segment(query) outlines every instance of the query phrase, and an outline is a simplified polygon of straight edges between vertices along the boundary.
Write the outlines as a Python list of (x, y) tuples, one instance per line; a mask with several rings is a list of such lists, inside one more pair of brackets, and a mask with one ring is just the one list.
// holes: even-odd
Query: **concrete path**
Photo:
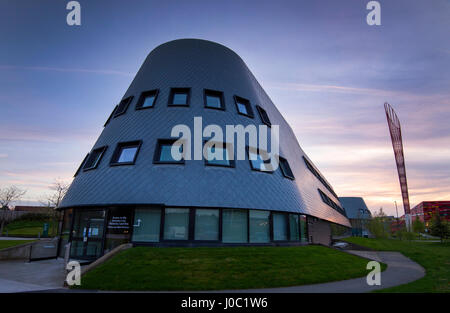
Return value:
[(65, 276), (64, 263), (64, 259), (52, 259), (49, 260), (29, 262), (21, 261), (0, 261), (0, 293), (24, 292), (55, 289), (62, 288)]
[(384, 263), (388, 265), (387, 269), (381, 273), (381, 286), (369, 286), (366, 281), (366, 277), (328, 283), (288, 287), (260, 289), (234, 290), (216, 291), (214, 292), (246, 293), (363, 293), (395, 286), (400, 285), (414, 281), (425, 276), (425, 270), (418, 264), (398, 252), (384, 252), (368, 251), (346, 250), (346, 252), (353, 254), (372, 260)]

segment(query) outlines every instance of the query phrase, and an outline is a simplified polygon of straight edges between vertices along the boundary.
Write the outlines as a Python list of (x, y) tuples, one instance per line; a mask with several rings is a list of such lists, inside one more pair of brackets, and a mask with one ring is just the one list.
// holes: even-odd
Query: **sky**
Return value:
[(387, 101), (394, 107), (401, 122), (407, 175), (411, 206), (427, 200), (450, 200), (450, 0), (409, 0), (381, 1), (381, 26), (369, 26), (366, 21), (368, 0), (269, 1), (265, 0), (189, 0), (127, 1), (81, 0), (81, 26), (68, 26), (66, 22), (66, 0), (0, 0), (0, 188), (14, 185), (28, 191), (20, 204), (35, 204), (51, 192), (48, 187), (57, 179), (70, 182), (75, 171), (102, 131), (103, 125), (116, 103), (120, 100), (149, 52), (161, 43), (180, 38), (199, 38), (218, 42), (230, 48), (240, 55), (293, 129), (301, 146), (340, 196), (362, 196), (372, 213), (382, 207), (385, 212), (394, 216), (396, 200), (402, 215), (401, 194), (383, 104)]

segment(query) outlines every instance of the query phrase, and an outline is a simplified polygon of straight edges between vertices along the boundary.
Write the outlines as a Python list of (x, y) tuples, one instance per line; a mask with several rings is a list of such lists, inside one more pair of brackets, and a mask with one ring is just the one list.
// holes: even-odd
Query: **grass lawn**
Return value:
[(33, 240), (0, 240), (0, 250), (3, 249), (19, 245), (35, 241)]
[(8, 236), (18, 236), (16, 237), (25, 236), (33, 236), (38, 237), (39, 232), (42, 237), (43, 231), (43, 227), (44, 223), (49, 223), (49, 237), (53, 237), (56, 227), (53, 227), (53, 221), (40, 221), (20, 220), (22, 221), (17, 221), (9, 223), (3, 230), (3, 234), (6, 235), (6, 231), (8, 231)]
[(117, 255), (91, 271), (82, 277), (80, 288), (87, 289), (117, 290), (211, 290), (261, 288), (289, 286), (341, 280), (365, 276), (368, 272), (366, 268), (367, 260), (356, 256), (321, 246), (304, 246), (300, 247), (236, 247), (192, 248), (166, 248), (136, 247), (121, 252)]
[(384, 251), (399, 251), (425, 268), (427, 275), (423, 278), (411, 283), (395, 287), (384, 289), (380, 292), (450, 292), (450, 243), (448, 242), (442, 244), (433, 242), (412, 242), (389, 239), (373, 239), (354, 237), (343, 239), (346, 241), (371, 248), (375, 250)]

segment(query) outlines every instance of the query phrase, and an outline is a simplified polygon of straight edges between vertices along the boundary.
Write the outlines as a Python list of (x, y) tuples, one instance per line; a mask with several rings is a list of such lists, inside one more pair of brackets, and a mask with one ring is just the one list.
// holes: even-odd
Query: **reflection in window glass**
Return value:
[(222, 215), (223, 213), (222, 234), (222, 238), (223, 242), (228, 243), (243, 243), (248, 241), (247, 224), (247, 210), (229, 209), (224, 209)]
[(164, 232), (164, 239), (169, 240), (188, 240), (189, 216), (189, 209), (182, 209), (168, 208), (165, 209)]
[(298, 241), (299, 239), (299, 216), (296, 214), (289, 214), (289, 218), (290, 236), (290, 240), (293, 241)]
[(207, 95), (206, 98), (206, 105), (207, 107), (216, 108), (220, 108), (222, 107), (221, 100), (220, 96), (211, 95)]
[[(160, 151), (159, 152), (159, 156), (158, 161), (160, 162), (183, 163), (183, 159), (179, 160), (176, 160), (172, 155), (172, 146), (174, 146), (173, 142), (169, 142), (171, 143), (161, 143), (159, 147)], [(181, 155), (183, 152), (183, 145), (178, 145), (178, 150)]]
[(159, 242), (160, 233), (161, 213), (161, 209), (135, 209), (134, 225), (133, 236), (132, 240), (138, 242)]
[(125, 147), (121, 149), (120, 155), (118, 161), (118, 163), (126, 163), (130, 162), (130, 163), (134, 161), (134, 158), (138, 149), (138, 147)]
[(268, 211), (250, 210), (249, 215), (250, 219), (249, 223), (250, 227), (250, 242), (259, 243), (270, 242), (270, 237), (269, 218), (270, 212)]
[(219, 209), (196, 209), (195, 220), (195, 240), (219, 240)]
[(207, 153), (206, 160), (206, 164), (210, 165), (214, 165), (231, 166), (231, 158), (230, 156), (228, 147), (226, 145), (216, 144), (212, 146), (206, 147)]
[(300, 238), (302, 242), (308, 242), (307, 227), (307, 217), (304, 215), (300, 215), (300, 234), (301, 232)]
[(277, 213), (273, 213), (273, 232), (274, 240), (287, 240), (287, 227), (286, 214)]

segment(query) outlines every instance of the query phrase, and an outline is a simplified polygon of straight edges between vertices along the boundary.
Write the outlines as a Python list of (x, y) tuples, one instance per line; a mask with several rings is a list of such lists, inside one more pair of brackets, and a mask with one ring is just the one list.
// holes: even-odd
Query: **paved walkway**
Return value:
[(388, 265), (387, 269), (381, 273), (381, 286), (369, 286), (366, 281), (366, 277), (334, 282), (319, 284), (276, 288), (258, 289), (236, 290), (215, 291), (215, 292), (248, 293), (363, 293), (395, 286), (400, 285), (414, 281), (425, 276), (425, 270), (418, 264), (398, 252), (384, 252), (368, 251), (346, 250), (346, 252), (360, 256), (369, 259), (384, 263)]
[[(369, 286), (366, 282), (366, 277), (328, 283), (278, 288), (234, 290), (211, 291), (215, 293), (227, 292), (232, 293), (361, 293), (396, 286), (417, 280), (425, 275), (425, 270), (419, 265), (398, 252), (384, 252), (368, 251), (346, 250), (345, 252), (351, 253), (368, 259), (382, 262), (388, 265), (387, 269), (381, 273), (381, 286)], [(64, 280), (64, 268), (62, 259), (55, 260), (38, 261), (29, 263), (22, 261), (0, 261), (0, 293), (5, 292), (28, 292), (32, 291), (51, 292), (73, 292), (73, 290), (63, 289), (61, 285)], [(93, 290), (86, 290), (82, 292), (100, 292)]]
[(23, 292), (46, 290), (61, 288), (65, 278), (64, 263), (64, 259), (52, 259), (49, 260), (29, 262), (23, 261), (0, 261), (0, 293)]

